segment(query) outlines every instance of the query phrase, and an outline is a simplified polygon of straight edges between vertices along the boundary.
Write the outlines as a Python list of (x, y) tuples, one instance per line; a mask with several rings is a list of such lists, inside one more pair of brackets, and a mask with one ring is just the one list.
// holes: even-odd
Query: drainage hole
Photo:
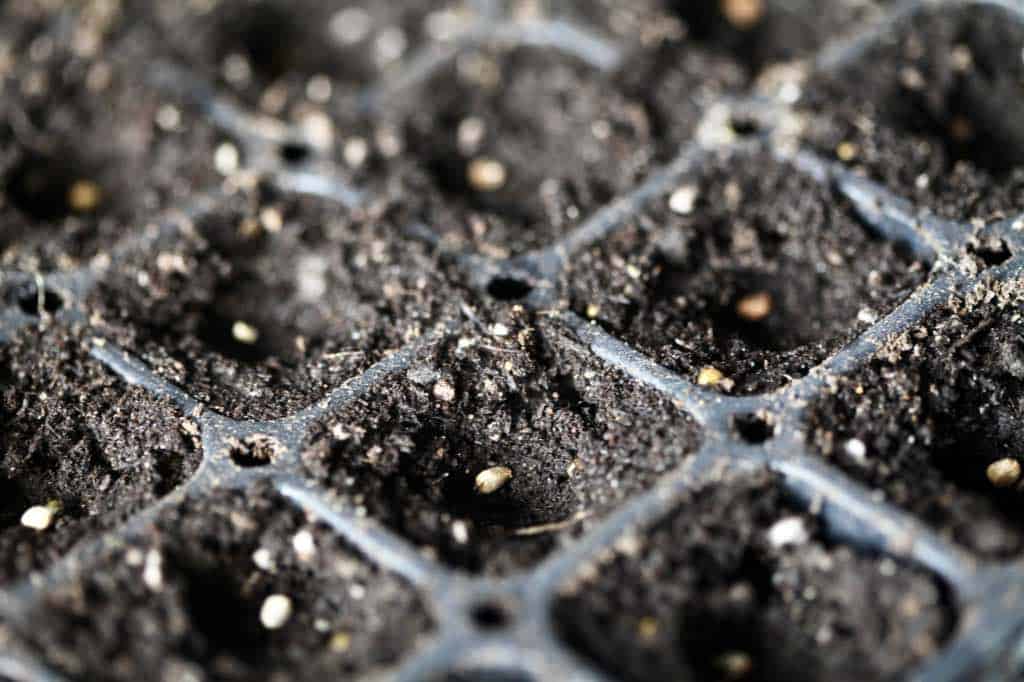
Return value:
[(735, 429), (742, 439), (748, 443), (753, 444), (759, 444), (764, 442), (771, 438), (774, 434), (773, 420), (768, 415), (759, 413), (750, 413), (735, 416), (733, 421)]
[(502, 628), (507, 626), (511, 620), (511, 615), (505, 605), (492, 601), (486, 601), (475, 604), (472, 608), (470, 614), (474, 623), (482, 629), (489, 630)]
[(508, 301), (518, 300), (524, 298), (530, 294), (532, 290), (532, 285), (525, 281), (520, 279), (508, 277), (496, 277), (489, 282), (487, 289), (488, 293), (497, 300)]
[(284, 447), (276, 438), (263, 434), (252, 434), (240, 440), (232, 438), (229, 442), (228, 453), (232, 461), (237, 465), (243, 467), (253, 467), (266, 466), (279, 458), (284, 451)]
[(290, 165), (296, 165), (304, 163), (308, 160), (311, 155), (311, 150), (309, 146), (302, 142), (285, 142), (280, 145), (279, 150), (280, 159)]
[(63, 300), (61, 296), (52, 290), (44, 288), (41, 301), (36, 285), (28, 285), (14, 290), (13, 295), (14, 301), (23, 313), (30, 316), (39, 316), (41, 312), (52, 314), (60, 310), (63, 305)]

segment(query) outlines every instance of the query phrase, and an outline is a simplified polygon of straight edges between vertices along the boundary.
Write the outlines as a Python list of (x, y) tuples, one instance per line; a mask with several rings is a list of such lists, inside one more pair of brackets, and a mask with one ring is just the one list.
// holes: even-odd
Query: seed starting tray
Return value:
[[(807, 438), (809, 407), (841, 378), (855, 373), (878, 353), (926, 322), (953, 296), (964, 297), (1024, 277), (1024, 215), (978, 226), (943, 219), (835, 162), (792, 144), (793, 108), (782, 99), (756, 96), (724, 98), (707, 107), (696, 133), (670, 161), (551, 243), (516, 254), (485, 254), (452, 247), (431, 225), (409, 219), (403, 238), (438, 250), (452, 273), (481, 297), (542, 314), (600, 361), (673, 402), (681, 423), (690, 418), (701, 434), (699, 448), (648, 490), (633, 495), (531, 567), (497, 576), (456, 570), (309, 477), (303, 458), (311, 430), (388, 380), (410, 371), (442, 338), (479, 325), (471, 311), (423, 333), (306, 408), (276, 420), (235, 419), (205, 407), (185, 383), (172, 382), (101, 334), (90, 336), (89, 356), (124, 381), (172, 404), (193, 420), (203, 459), (186, 481), (124, 522), (88, 535), (53, 563), (0, 589), (0, 610), (9, 636), (0, 656), (0, 677), (21, 680), (57, 680), (75, 676), (19, 644), (32, 609), (114, 548), (129, 546), (169, 509), (226, 490), (250, 490), (261, 482), (372, 564), (412, 585), (429, 613), (433, 629), (392, 664), (364, 676), (408, 680), (466, 676), (482, 679), (605, 679), (610, 674), (564, 641), (553, 619), (553, 605), (568, 584), (670, 513), (684, 494), (736, 472), (770, 469), (793, 498), (819, 518), (829, 540), (930, 572), (942, 583), (957, 621), (940, 649), (904, 673), (914, 680), (1007, 679), (1024, 669), (1024, 570), (1018, 560), (981, 559), (811, 451)], [(804, 375), (769, 393), (732, 395), (665, 368), (580, 313), (557, 306), (561, 286), (577, 255), (610, 239), (650, 203), (661, 202), (713, 156), (771, 154), (844, 198), (872, 230), (930, 266), (928, 277), (906, 299)], [(304, 142), (307, 130), (251, 111), (181, 65), (152, 64), (152, 87), (187, 99), (206, 120), (238, 143), (241, 170), (282, 191), (314, 196), (355, 211), (373, 202), (372, 190), (354, 183), (331, 154)], [(598, 70), (614, 70), (631, 47), (568, 15), (509, 13), (499, 3), (477, 2), (456, 36), (441, 44), (426, 43), (352, 102), (362, 113), (385, 116), (392, 100), (476, 46), (494, 41), (564, 52)], [(103, 275), (94, 262), (75, 268), (33, 272), (10, 269), (0, 272), (6, 306), (0, 310), (0, 341), (40, 324), (92, 324), (84, 303)], [(1016, 2), (915, 2), (888, 7), (884, 15), (821, 50), (809, 63), (816, 72), (834, 71), (860, 58), (871, 45), (901, 29), (923, 12), (953, 11), (954, 7), (997, 7), (1011, 21), (1024, 21), (1024, 12)], [(216, 187), (141, 230), (126, 233), (110, 258), (179, 230), (183, 216), (197, 220), (227, 198)], [(985, 266), (975, 268), (965, 254), (980, 254)]]

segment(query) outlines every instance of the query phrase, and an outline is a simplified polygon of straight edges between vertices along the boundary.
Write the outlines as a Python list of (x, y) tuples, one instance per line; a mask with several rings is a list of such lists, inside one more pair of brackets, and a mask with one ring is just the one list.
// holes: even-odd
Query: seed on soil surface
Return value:
[(769, 543), (774, 547), (779, 548), (787, 546), (800, 545), (806, 543), (809, 539), (809, 534), (803, 518), (796, 516), (781, 519), (773, 524), (769, 529), (767, 533)]
[(676, 190), (670, 195), (668, 205), (672, 212), (682, 215), (686, 215), (692, 213), (699, 194), (698, 188), (693, 185), (684, 185)]
[(333, 634), (330, 640), (329, 647), (332, 652), (339, 653), (347, 651), (351, 644), (351, 636), (348, 632), (340, 631)]
[(91, 212), (99, 205), (101, 198), (101, 191), (98, 185), (94, 182), (87, 180), (77, 180), (69, 187), (67, 199), (68, 204), (73, 211), (81, 213)]
[(370, 151), (368, 142), (363, 137), (355, 137), (346, 141), (343, 148), (343, 157), (347, 165), (353, 168), (359, 168), (365, 163)]
[(659, 628), (657, 619), (653, 617), (648, 616), (641, 618), (638, 622), (638, 632), (641, 638), (650, 640), (656, 636)]
[(736, 302), (736, 312), (740, 318), (752, 322), (756, 322), (764, 320), (767, 316), (771, 314), (773, 306), (773, 301), (770, 294), (762, 291), (749, 294), (742, 297)]
[(288, 596), (280, 594), (272, 594), (265, 599), (260, 610), (260, 621), (265, 628), (271, 630), (280, 628), (285, 625), (291, 616), (293, 608), (291, 599)]
[(259, 333), (257, 329), (251, 325), (243, 321), (235, 321), (232, 326), (232, 336), (237, 341), (249, 345), (256, 343), (259, 338)]
[(1021, 467), (1019, 462), (1012, 458), (1004, 458), (993, 462), (987, 468), (986, 473), (988, 478), (992, 485), (998, 488), (1004, 488), (1009, 487), (1017, 483), (1021, 476)]
[(858, 147), (854, 144), (845, 140), (836, 146), (836, 154), (839, 159), (844, 162), (852, 161), (858, 155)]
[(59, 506), (56, 502), (51, 502), (45, 505), (36, 505), (29, 508), (22, 514), (20, 521), (21, 525), (39, 531), (46, 530), (52, 523)]
[(750, 29), (760, 21), (765, 12), (765, 0), (721, 0), (720, 4), (721, 10), (726, 19), (735, 27), (742, 30)]
[(714, 367), (709, 366), (701, 369), (698, 375), (697, 380), (698, 385), (703, 386), (714, 386), (721, 382), (725, 375), (721, 371)]
[(478, 493), (483, 494), (491, 494), (495, 492), (505, 485), (512, 478), (512, 470), (505, 466), (494, 466), (479, 472), (475, 478), (475, 487)]
[(593, 319), (597, 318), (600, 313), (600, 306), (596, 304), (592, 303), (587, 305), (586, 312), (587, 319)]
[(507, 174), (505, 167), (501, 162), (494, 159), (481, 157), (471, 161), (467, 168), (467, 179), (472, 187), (479, 191), (488, 192), (497, 191), (505, 185)]
[(746, 652), (738, 651), (732, 651), (721, 654), (715, 661), (715, 668), (720, 669), (727, 679), (740, 679), (745, 677), (752, 671), (752, 662), (750, 656)]
[(436, 399), (445, 402), (450, 402), (455, 399), (456, 393), (454, 386), (449, 382), (445, 380), (441, 380), (433, 385), (433, 394)]

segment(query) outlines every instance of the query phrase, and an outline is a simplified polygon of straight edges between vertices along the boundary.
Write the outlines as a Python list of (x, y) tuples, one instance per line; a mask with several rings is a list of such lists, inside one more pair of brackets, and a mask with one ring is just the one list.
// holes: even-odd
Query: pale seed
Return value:
[(467, 178), (471, 186), (479, 191), (488, 192), (497, 191), (505, 185), (507, 178), (507, 171), (502, 163), (493, 159), (481, 157), (471, 161), (467, 168)]
[(987, 467), (986, 472), (988, 478), (992, 485), (998, 488), (1004, 488), (1009, 487), (1017, 483), (1021, 476), (1021, 465), (1016, 459), (1010, 458), (1004, 458), (993, 462)]
[(271, 630), (280, 628), (285, 625), (292, 615), (292, 601), (288, 596), (280, 594), (272, 594), (265, 599), (261, 607), (260, 614), (260, 621), (265, 628)]
[(719, 370), (717, 368), (708, 366), (701, 369), (698, 375), (697, 380), (698, 385), (703, 386), (713, 386), (718, 384), (724, 378), (724, 374)]
[(721, 0), (720, 4), (721, 10), (726, 19), (735, 27), (742, 30), (750, 29), (758, 23), (764, 15), (765, 9), (764, 0)]
[(512, 478), (512, 470), (505, 466), (494, 466), (479, 472), (475, 478), (475, 487), (477, 492), (481, 494), (491, 494), (495, 492), (505, 485)]
[(38, 531), (46, 530), (52, 524), (55, 514), (55, 509), (50, 505), (38, 505), (28, 508), (22, 515), (20, 521), (23, 526)]
[(259, 338), (259, 331), (253, 326), (243, 321), (235, 321), (232, 326), (232, 335), (235, 340), (241, 343), (251, 345), (257, 342)]
[(736, 311), (740, 318), (748, 321), (755, 322), (763, 320), (772, 312), (773, 302), (770, 294), (762, 291), (749, 294), (740, 298), (736, 305)]
[(98, 185), (94, 182), (87, 180), (78, 180), (71, 185), (68, 191), (67, 202), (73, 211), (82, 213), (94, 211), (99, 204), (101, 197), (101, 191)]

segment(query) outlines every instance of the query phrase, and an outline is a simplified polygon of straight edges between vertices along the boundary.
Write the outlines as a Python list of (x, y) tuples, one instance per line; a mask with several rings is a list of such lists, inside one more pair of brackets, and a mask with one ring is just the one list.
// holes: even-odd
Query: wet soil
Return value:
[[(571, 258), (565, 276), (570, 307), (668, 367), (696, 380), (703, 368), (713, 367), (724, 375), (714, 386), (727, 392), (755, 393), (773, 390), (802, 375), (902, 301), (925, 278), (927, 267), (904, 254), (899, 246), (876, 237), (856, 218), (852, 208), (832, 191), (785, 163), (761, 153), (708, 158), (665, 196), (655, 198), (626, 226), (600, 245)], [(671, 208), (678, 192), (689, 196), (684, 207)]]
[[(547, 322), (514, 311), (470, 333), (446, 337), (405, 373), (330, 417), (315, 434), (303, 458), (311, 475), (376, 519), (388, 525), (450, 565), (475, 572), (497, 574), (527, 567), (584, 531), (621, 502), (647, 488), (696, 450), (700, 433), (693, 423), (668, 401), (588, 358), (585, 351)], [(507, 467), (510, 475), (502, 486), (490, 493), (480, 492), (478, 475), (495, 467)]]
[[(932, 576), (885, 559), (859, 553), (849, 547), (832, 545), (820, 535), (815, 518), (790, 506), (771, 477), (760, 475), (732, 477), (687, 493), (676, 510), (648, 531), (619, 542), (607, 561), (590, 567), (566, 586), (555, 608), (556, 621), (567, 640), (608, 672), (627, 680), (672, 679), (733, 680), (891, 679), (937, 649), (955, 621), (955, 614), (943, 603), (943, 588)], [(780, 527), (800, 528), (787, 536), (793, 542), (779, 543)]]

